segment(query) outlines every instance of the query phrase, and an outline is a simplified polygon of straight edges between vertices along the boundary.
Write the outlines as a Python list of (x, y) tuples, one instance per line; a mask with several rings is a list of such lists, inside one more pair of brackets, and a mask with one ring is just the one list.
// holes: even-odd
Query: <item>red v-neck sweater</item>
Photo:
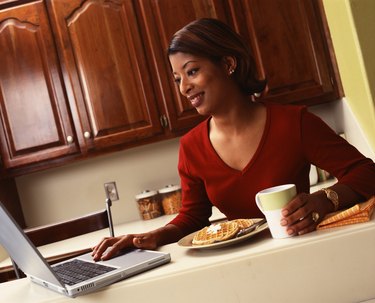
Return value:
[(187, 234), (208, 225), (213, 205), (226, 215), (228, 219), (263, 217), (255, 203), (255, 194), (265, 188), (282, 184), (292, 183), (296, 184), (297, 192), (309, 192), (309, 179), (310, 163), (327, 171), (337, 178), (338, 182), (348, 185), (365, 199), (375, 194), (375, 165), (371, 159), (366, 158), (355, 148), (329, 128), (321, 119), (309, 112), (305, 107), (289, 105), (265, 104), (267, 108), (267, 119), (265, 129), (260, 143), (252, 159), (242, 171), (235, 170), (227, 165), (218, 155), (211, 144), (208, 134), (209, 119), (204, 121), (180, 139), (179, 161), (178, 168), (181, 180), (182, 194), (182, 207), (179, 214), (170, 223), (179, 227), (183, 233)]

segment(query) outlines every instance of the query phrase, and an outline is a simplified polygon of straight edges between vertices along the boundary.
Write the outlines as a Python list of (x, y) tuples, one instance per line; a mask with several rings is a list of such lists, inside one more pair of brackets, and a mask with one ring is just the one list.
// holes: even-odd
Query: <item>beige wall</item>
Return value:
[(110, 181), (116, 181), (120, 200), (113, 202), (112, 210), (115, 223), (134, 221), (140, 218), (134, 196), (146, 189), (158, 189), (170, 184), (179, 184), (177, 168), (179, 139), (174, 139), (163, 142), (144, 146), (89, 160), (76, 163), (62, 167), (17, 178), (17, 185), (27, 225), (32, 226), (49, 223), (64, 219), (70, 218), (94, 211), (105, 207), (105, 200), (104, 183)]
[(374, 16), (375, 8), (375, 1), (371, 0), (323, 0), (337, 59), (342, 82), (344, 88), (346, 99), (349, 105), (357, 119), (373, 151), (375, 151), (375, 58), (375, 41), (373, 33), (375, 26), (375, 20)]

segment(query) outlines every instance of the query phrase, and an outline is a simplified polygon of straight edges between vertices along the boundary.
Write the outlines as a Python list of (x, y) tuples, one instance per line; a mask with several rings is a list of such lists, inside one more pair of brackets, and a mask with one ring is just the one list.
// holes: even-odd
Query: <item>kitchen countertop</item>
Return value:
[[(173, 219), (176, 215), (165, 215), (160, 217), (149, 220), (139, 220), (131, 222), (125, 224), (128, 228), (128, 232), (136, 233), (148, 231), (157, 228), (166, 224)], [(41, 248), (41, 249), (46, 257), (52, 256), (61, 253), (67, 250), (57, 245), (57, 249), (54, 244)], [(0, 268), (11, 265), (11, 262), (6, 252), (0, 244)], [(311, 187), (310, 192), (314, 192), (324, 187), (330, 186), (337, 181), (335, 179), (331, 179), (324, 182), (316, 184)], [(96, 243), (88, 243), (86, 236), (79, 240), (82, 242), (73, 244), (75, 248), (77, 245), (77, 249), (84, 249), (91, 246)], [(210, 217), (210, 221), (219, 220), (226, 217), (214, 206), (212, 209), (212, 216)], [(102, 234), (105, 235), (105, 233)]]
[[(98, 292), (75, 298), (75, 302), (190, 302), (272, 302), (363, 302), (367, 300), (375, 299), (375, 218), (369, 222), (331, 229), (317, 231), (301, 236), (284, 239), (272, 239), (270, 233), (266, 230), (243, 242), (223, 248), (207, 250), (192, 250), (173, 244), (162, 246), (159, 250), (171, 253), (171, 263), (111, 285)], [(71, 302), (71, 299), (43, 288), (32, 283), (27, 279), (23, 279), (0, 284), (0, 301), (8, 303), (49, 302)], [(65, 247), (76, 248), (87, 247), (95, 244), (109, 232), (104, 230), (39, 248), (43, 255), (58, 253)], [(147, 231), (155, 224), (161, 225), (162, 221), (167, 222), (170, 218), (164, 216), (156, 219), (123, 224), (115, 227), (116, 234)]]

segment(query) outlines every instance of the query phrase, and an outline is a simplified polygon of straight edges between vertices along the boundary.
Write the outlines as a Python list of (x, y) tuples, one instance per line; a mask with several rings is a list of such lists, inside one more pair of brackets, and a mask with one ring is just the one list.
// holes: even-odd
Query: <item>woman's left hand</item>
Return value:
[(300, 193), (292, 200), (282, 209), (282, 213), (283, 217), (280, 223), (283, 226), (287, 227), (287, 231), (289, 235), (301, 235), (315, 230), (318, 224), (324, 217), (328, 213), (332, 211), (332, 205), (325, 200), (325, 195), (321, 193), (316, 193), (312, 194)]

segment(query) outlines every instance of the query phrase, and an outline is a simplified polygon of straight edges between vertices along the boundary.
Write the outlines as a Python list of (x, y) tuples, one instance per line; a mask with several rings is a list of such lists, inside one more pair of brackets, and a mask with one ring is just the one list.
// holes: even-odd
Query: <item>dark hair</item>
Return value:
[(216, 19), (207, 18), (203, 18), (194, 21), (188, 24), (174, 34), (170, 42), (167, 52), (168, 56), (180, 52), (207, 58), (214, 62), (220, 62), (224, 56), (235, 56), (237, 63), (236, 69), (233, 75), (241, 90), (245, 93), (250, 95), (255, 93), (259, 93), (263, 91), (266, 85), (266, 80), (259, 80), (256, 69), (254, 60), (250, 49), (239, 35), (226, 24)]

